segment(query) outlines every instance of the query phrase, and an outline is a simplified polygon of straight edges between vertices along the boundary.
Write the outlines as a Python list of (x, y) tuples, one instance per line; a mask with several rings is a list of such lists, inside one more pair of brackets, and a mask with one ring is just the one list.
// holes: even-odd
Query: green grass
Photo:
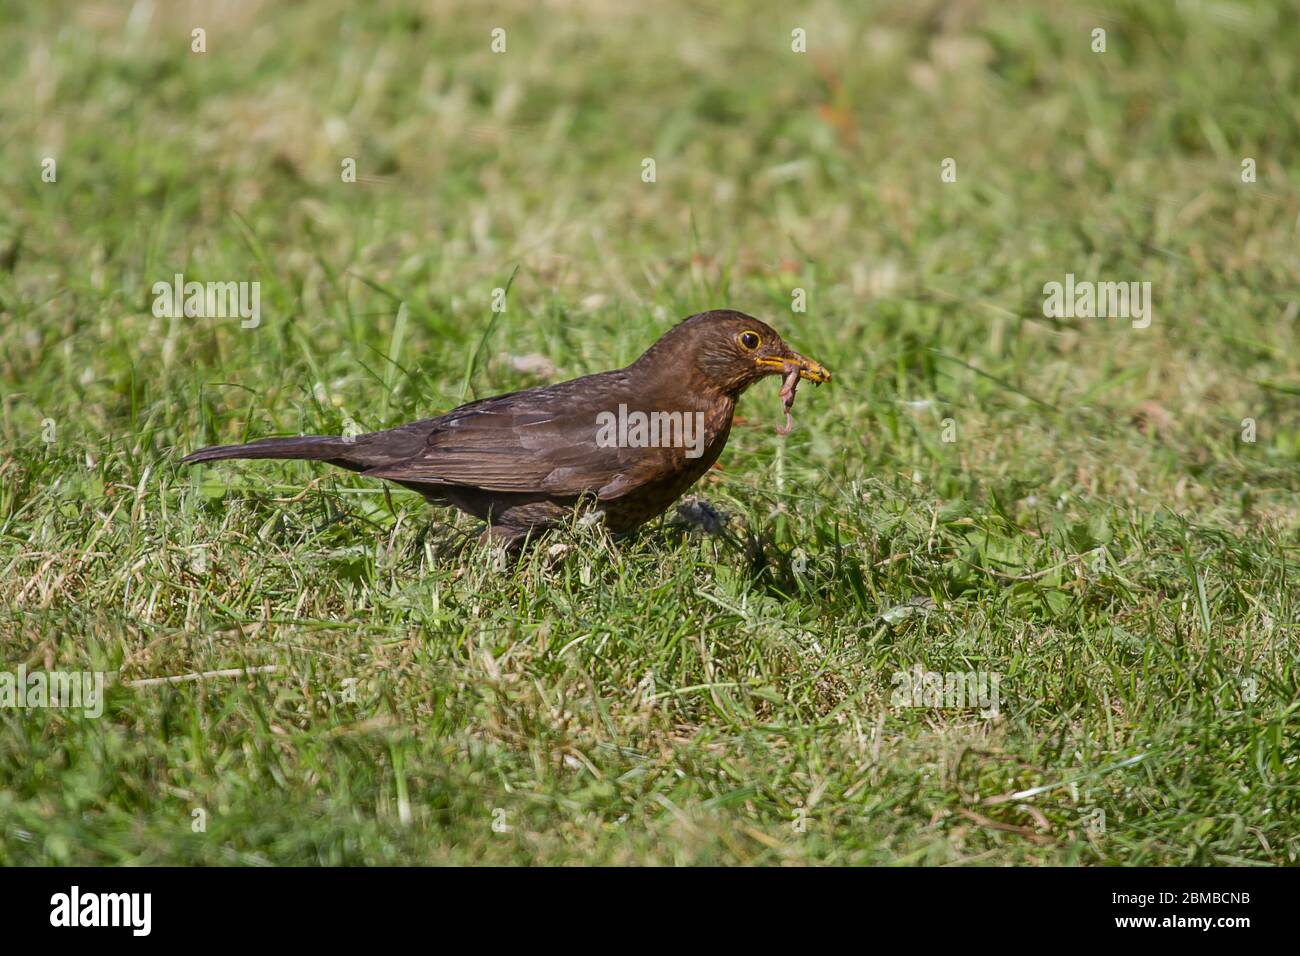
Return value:
[[(221, 3), (212, 14), (174, 4), (37, 4), (0, 0), (0, 644), (5, 668), (111, 671), (104, 716), (0, 708), (0, 863), (522, 863), (1295, 864), (1300, 856), (1300, 588), (1300, 66), (1296, 3), (912, 4), (569, 4)], [(379, 429), (542, 380), (511, 359), (540, 352), (565, 378), (626, 364), (680, 316), (721, 305), (756, 313), (836, 373), (831, 386), (800, 390), (794, 434), (781, 440), (775, 381), (747, 394), (720, 469), (694, 490), (732, 517), (726, 538), (657, 522), (626, 542), (583, 528), (547, 540), (503, 571), (469, 519), (324, 466), (260, 463), (180, 470), (176, 459), (199, 445), (271, 435)], [(150, 287), (179, 271), (192, 280), (260, 281), (262, 322), (154, 318)], [(1042, 287), (1065, 277), (1152, 282), (1155, 321), (1044, 318)], [(1000, 713), (894, 705), (894, 674), (923, 669), (1001, 674)], [(252, 676), (138, 686), (144, 678), (274, 665)], [(207, 54), (190, 53), (192, 27), (207, 28)], [(790, 52), (792, 28), (808, 30), (808, 54)], [(342, 158), (356, 158), (360, 182), (341, 182)], [(490, 51), (492, 28), (507, 28), (507, 52)], [(43, 157), (57, 158), (57, 183), (41, 182)], [(1091, 52), (1092, 27), (1107, 29), (1107, 52)], [(1242, 183), (1242, 158), (1256, 159), (1258, 182)], [(807, 290), (808, 312), (791, 312), (792, 289)], [(504, 314), (490, 298), (513, 277)]]

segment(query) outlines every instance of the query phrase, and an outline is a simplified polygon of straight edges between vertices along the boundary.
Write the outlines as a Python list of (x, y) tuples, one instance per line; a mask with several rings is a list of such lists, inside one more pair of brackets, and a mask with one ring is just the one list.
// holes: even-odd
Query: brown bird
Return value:
[(183, 464), (229, 459), (317, 459), (415, 490), (435, 505), (456, 507), (489, 523), (485, 536), (509, 546), (570, 520), (576, 508), (599, 511), (611, 532), (628, 532), (662, 513), (715, 463), (727, 441), (737, 398), (765, 375), (783, 374), (782, 398), (788, 415), (800, 377), (820, 384), (832, 378), (827, 368), (791, 350), (772, 328), (751, 316), (728, 309), (692, 315), (671, 329), (628, 367), (472, 402), (441, 415), (388, 430), (349, 437), (315, 436), (268, 438), (247, 444), (210, 447), (189, 454)]

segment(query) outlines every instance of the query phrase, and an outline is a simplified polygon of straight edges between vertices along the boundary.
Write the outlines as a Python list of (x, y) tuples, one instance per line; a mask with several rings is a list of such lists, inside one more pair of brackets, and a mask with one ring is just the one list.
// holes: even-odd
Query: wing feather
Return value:
[(593, 493), (609, 499), (631, 490), (662, 467), (664, 457), (681, 457), (679, 449), (618, 448), (597, 446), (597, 410), (615, 411), (620, 403), (632, 403), (631, 390), (623, 372), (614, 372), (583, 378), (528, 392), (524, 402), (518, 392), (468, 404), (426, 424), (432, 426), (422, 447), (409, 456), (364, 471), (367, 476), (415, 483), (457, 485), (502, 492), (540, 492), (561, 497)]

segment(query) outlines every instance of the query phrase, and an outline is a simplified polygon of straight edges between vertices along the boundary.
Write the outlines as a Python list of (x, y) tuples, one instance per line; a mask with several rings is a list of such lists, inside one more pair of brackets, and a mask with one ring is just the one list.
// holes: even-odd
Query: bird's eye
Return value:
[(752, 331), (745, 331), (739, 335), (740, 344), (747, 350), (752, 351), (758, 348), (761, 343), (761, 339), (758, 334)]

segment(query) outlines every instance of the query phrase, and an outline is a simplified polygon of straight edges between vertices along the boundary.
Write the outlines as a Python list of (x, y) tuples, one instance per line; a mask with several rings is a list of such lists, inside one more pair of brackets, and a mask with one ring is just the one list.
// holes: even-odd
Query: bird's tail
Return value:
[(263, 439), (245, 444), (213, 446), (195, 451), (181, 460), (182, 465), (230, 459), (278, 459), (321, 460), (357, 470), (367, 467), (365, 462), (356, 460), (348, 453), (355, 450), (355, 444), (350, 440), (335, 436), (299, 436)]

